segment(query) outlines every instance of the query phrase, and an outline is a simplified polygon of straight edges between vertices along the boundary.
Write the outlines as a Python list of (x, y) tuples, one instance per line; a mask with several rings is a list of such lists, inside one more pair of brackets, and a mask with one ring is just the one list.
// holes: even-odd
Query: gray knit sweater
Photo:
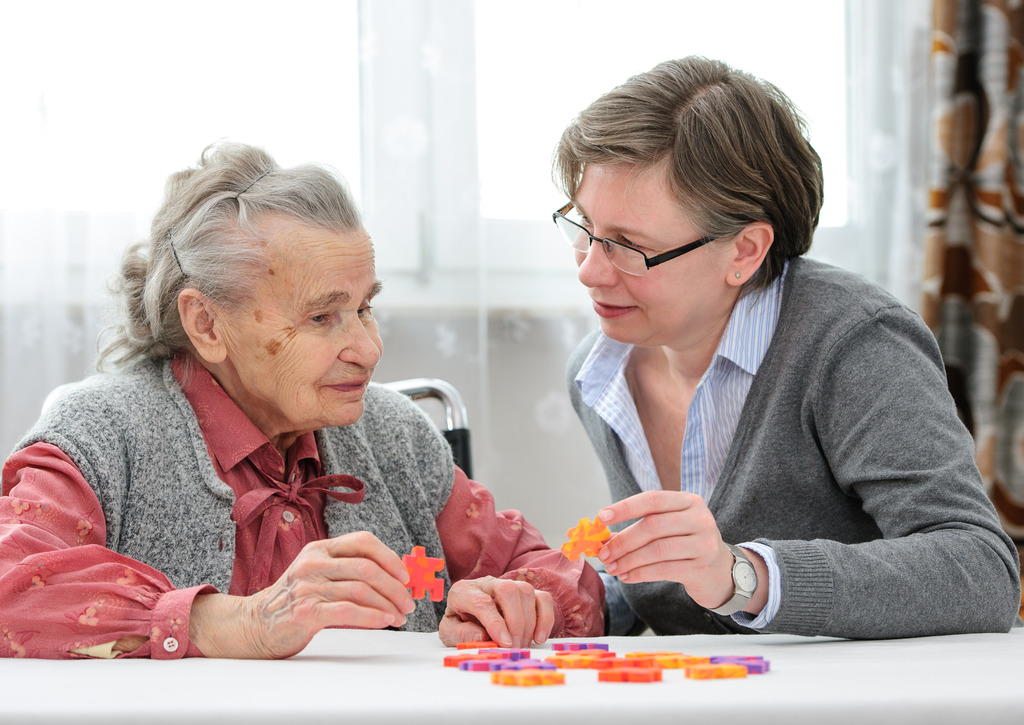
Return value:
[[(973, 440), (958, 418), (946, 385), (942, 361), (935, 339), (917, 315), (883, 291), (855, 275), (810, 260), (796, 259), (789, 265), (776, 332), (746, 400), (726, 462), (708, 504), (726, 542), (759, 541), (775, 549), (781, 571), (781, 606), (767, 632), (859, 638), (884, 638), (1007, 630), (1014, 624), (1020, 600), (1019, 563), (1015, 547), (1000, 526), (974, 462)], [(715, 615), (692, 602), (681, 585), (661, 582), (622, 586), (629, 604), (657, 634), (751, 632), (729, 618)], [(593, 335), (581, 343), (568, 362), (567, 377), (572, 402), (600, 457), (615, 501), (640, 492), (624, 460), (617, 435), (582, 401), (574, 379), (593, 344)]]
[[(76, 386), (53, 405), (19, 444), (19, 448), (41, 441), (55, 444), (73, 460), (99, 498), (107, 526), (107, 547), (162, 571), (178, 589), (207, 583), (227, 592), (233, 567), (235, 524), (230, 518), (235, 496), (213, 469), (196, 417), (167, 363), (145, 363), (127, 374), (94, 376)], [(325, 517), (330, 537), (361, 530), (370, 531), (395, 552), (409, 552), (415, 544), (426, 547), (427, 556), (444, 556), (434, 521), (450, 496), (455, 471), (448, 445), (422, 411), (405, 396), (372, 384), (365, 395), (365, 414), (352, 426), (322, 429), (315, 434), (325, 474), (351, 474), (366, 483), (365, 501), (354, 506), (327, 498)], [(435, 603), (423, 598), (402, 629), (436, 632), (446, 602)]]

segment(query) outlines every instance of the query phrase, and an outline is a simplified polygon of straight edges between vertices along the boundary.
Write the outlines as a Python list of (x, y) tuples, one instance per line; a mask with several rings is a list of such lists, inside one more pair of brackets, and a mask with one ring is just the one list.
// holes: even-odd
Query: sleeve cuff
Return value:
[(179, 590), (173, 590), (163, 595), (152, 612), (151, 625), (149, 636), (151, 659), (160, 660), (178, 659), (186, 657), (203, 657), (203, 653), (189, 640), (189, 624), (192, 605), (197, 595), (218, 592), (214, 587), (206, 585)]
[(631, 633), (636, 624), (638, 619), (636, 614), (632, 609), (622, 593), (620, 581), (615, 577), (601, 570), (600, 575), (605, 587), (605, 635), (610, 636), (625, 636)]
[(768, 591), (768, 602), (757, 616), (741, 611), (732, 615), (733, 621), (745, 627), (758, 630), (766, 628), (772, 622), (780, 606), (781, 582), (781, 576), (774, 550), (769, 546), (758, 543), (747, 542), (738, 544), (738, 546), (758, 553), (766, 563), (769, 572)]

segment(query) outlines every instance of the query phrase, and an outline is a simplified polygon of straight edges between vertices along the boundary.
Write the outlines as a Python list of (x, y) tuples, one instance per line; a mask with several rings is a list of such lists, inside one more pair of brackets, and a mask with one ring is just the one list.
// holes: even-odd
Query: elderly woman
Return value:
[(598, 516), (618, 532), (598, 554), (606, 568), (611, 633), (629, 631), (635, 620), (659, 633), (773, 632), (867, 638), (1006, 631), (1014, 622), (1020, 601), (1019, 557), (987, 497), (974, 458), (973, 440), (956, 416), (936, 340), (917, 315), (879, 288), (848, 272), (803, 258), (811, 244), (823, 198), (821, 165), (793, 105), (777, 88), (720, 62), (694, 57), (662, 63), (599, 97), (565, 130), (556, 152), (555, 173), (570, 202), (553, 216), (572, 250), (602, 329), (580, 344), (567, 365), (572, 402), (604, 465), (614, 502)]
[[(490, 638), (508, 647), (556, 637), (601, 633), (603, 589), (597, 573), (552, 551), (516, 511), (495, 512), (493, 497), (454, 466), (448, 446), (429, 420), (405, 397), (369, 382), (383, 349), (371, 305), (382, 287), (375, 274), (373, 245), (344, 186), (317, 165), (283, 169), (259, 148), (228, 144), (206, 150), (197, 167), (172, 175), (149, 241), (127, 251), (118, 284), (122, 316), (101, 355), (100, 367), (113, 369), (79, 384), (49, 407), (4, 466), (0, 519), (0, 593), (4, 655), (59, 658), (81, 656), (281, 658), (296, 654), (324, 627), (396, 628), (439, 632), (444, 643)], [(413, 600), (401, 555), (423, 545), (428, 556), (445, 558), (446, 601)]]

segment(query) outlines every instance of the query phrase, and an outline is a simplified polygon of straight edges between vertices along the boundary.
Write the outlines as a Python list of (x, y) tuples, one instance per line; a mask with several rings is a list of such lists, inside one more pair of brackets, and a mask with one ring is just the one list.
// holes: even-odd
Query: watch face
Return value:
[(756, 587), (757, 578), (754, 570), (750, 564), (744, 561), (740, 561), (735, 567), (733, 573), (736, 584), (740, 589), (746, 592), (753, 592)]

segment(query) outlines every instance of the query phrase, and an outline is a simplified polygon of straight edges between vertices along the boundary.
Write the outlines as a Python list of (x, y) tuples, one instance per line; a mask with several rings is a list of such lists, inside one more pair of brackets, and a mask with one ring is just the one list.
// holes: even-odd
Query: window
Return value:
[[(576, 282), (571, 256), (558, 247), (549, 213), (563, 203), (550, 178), (551, 153), (566, 123), (600, 93), (663, 60), (695, 53), (719, 58), (775, 83), (794, 100), (807, 119), (812, 142), (824, 159), (827, 199), (815, 248), (825, 258), (849, 249), (851, 201), (847, 193), (848, 122), (847, 5), (841, 0), (789, 0), (781, 13), (778, 4), (739, 0), (723, 4), (669, 0), (639, 0), (626, 4), (609, 0), (522, 0), (514, 4), (466, 0), (410, 4), (397, 0), (364, 4), (372, 13), (404, 18), (398, 30), (412, 32), (403, 42), (392, 38), (386, 61), (375, 54), (363, 79), (375, 100), (363, 113), (374, 133), (391, 138), (390, 144), (369, 140), (366, 167), (378, 178), (368, 185), (368, 213), (390, 304), (529, 309), (580, 307), (586, 303)], [(395, 87), (373, 82), (387, 61), (400, 63), (406, 72), (389, 76)]]
[(710, 3), (694, 0), (521, 0), (513, 4), (483, 0), (338, 0), (182, 2), (167, 6), (121, 0), (69, 1), (43, 5), (24, 3), (9, 10), (0, 35), (0, 63), (20, 70), (4, 77), (5, 110), (0, 145), (8, 172), (0, 177), (1, 213), (14, 225), (12, 214), (38, 210), (131, 215), (130, 234), (110, 240), (115, 250), (145, 234), (168, 172), (194, 163), (200, 148), (223, 137), (265, 145), (284, 165), (313, 160), (333, 165), (346, 177), (362, 206), (392, 307), (556, 307), (580, 304), (571, 257), (558, 248), (549, 213), (563, 202), (550, 179), (550, 154), (562, 130), (574, 114), (611, 86), (668, 58), (697, 53), (722, 59), (778, 84), (803, 111), (826, 170), (826, 203), (813, 254), (878, 275), (874, 256), (855, 244), (860, 168), (846, 164), (856, 126), (848, 102), (872, 83), (858, 65), (849, 63), (851, 33), (865, 32), (864, 7), (878, 7), (878, 0), (788, 0), (784, 6), (750, 0)]
[(358, 5), (357, 0), (272, 2), (265, 0), (182, 1), (171, 4), (141, 3), (130, 0), (59, 1), (44, 3), (17, 3), (5, 8), (0, 33), (0, 67), (7, 69), (2, 82), (4, 109), (0, 139), (5, 171), (0, 177), (0, 211), (41, 209), (85, 212), (136, 212), (148, 218), (160, 202), (164, 181), (170, 172), (194, 164), (203, 147), (224, 137), (263, 145), (284, 165), (316, 160), (337, 167), (357, 191), (360, 179), (359, 58)]
[[(534, 0), (517, 3), (513, 14), (504, 3), (475, 2), (476, 17), (477, 95), (481, 181), (481, 215), (495, 219), (546, 219), (563, 201), (548, 182), (551, 153), (565, 125), (595, 98), (617, 84), (668, 59), (697, 54), (718, 59), (778, 84), (804, 113), (809, 122), (812, 143), (823, 158), (829, 178), (829, 198), (822, 225), (839, 226), (846, 222), (846, 111), (844, 2), (833, 0), (787, 0), (780, 14), (780, 4), (751, 0), (731, 0), (725, 3), (642, 0), (624, 3), (613, 0)], [(784, 30), (798, 17), (799, 43)]]

